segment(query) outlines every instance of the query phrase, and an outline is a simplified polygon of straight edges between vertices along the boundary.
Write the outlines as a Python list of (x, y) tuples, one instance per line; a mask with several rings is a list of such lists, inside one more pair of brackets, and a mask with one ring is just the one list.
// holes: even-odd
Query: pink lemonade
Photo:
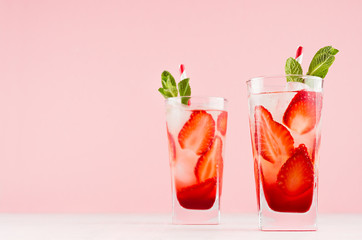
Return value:
[[(320, 128), (320, 120), (322, 104), (322, 93), (304, 90), (298, 91), (291, 91), (264, 93), (250, 95), (249, 99), (250, 105), (250, 120), (256, 182), (257, 184), (257, 191), (260, 191), (259, 185), (263, 190), (262, 194), (271, 209), (278, 212), (296, 212), (303, 213), (308, 211), (312, 204), (313, 196), (317, 181), (317, 166), (319, 158)], [(260, 197), (260, 192), (256, 194)]]
[(167, 132), (169, 144), (169, 154), (171, 170), (174, 202), (185, 209), (192, 210), (207, 210), (212, 208), (217, 203), (218, 205), (221, 193), (223, 164), (223, 160), (227, 122), (227, 113), (224, 109), (224, 99), (220, 99), (215, 102), (202, 103), (196, 98), (191, 98), (191, 106), (180, 104), (179, 98), (170, 98), (166, 100), (166, 112)]
[(321, 135), (321, 117), (323, 97), (323, 82), (339, 50), (331, 46), (322, 47), (317, 51), (311, 61), (307, 70), (303, 71), (302, 63), (303, 53), (303, 47), (299, 45), (295, 58), (289, 57), (284, 64), (285, 76), (269, 76), (253, 78), (247, 81), (250, 128), (259, 214), (259, 229), (270, 231), (281, 231), (285, 230), (298, 231), (312, 231), (317, 230), (318, 177), (319, 150)]
[(259, 227), (263, 230), (316, 230), (318, 181), (318, 170), (322, 106), (323, 96), (322, 91), (323, 81), (320, 77), (298, 75), (298, 79), (307, 83), (297, 82), (287, 82), (288, 76), (262, 77), (248, 80), (249, 119), (254, 166), (254, 171), (256, 186), (259, 215)]

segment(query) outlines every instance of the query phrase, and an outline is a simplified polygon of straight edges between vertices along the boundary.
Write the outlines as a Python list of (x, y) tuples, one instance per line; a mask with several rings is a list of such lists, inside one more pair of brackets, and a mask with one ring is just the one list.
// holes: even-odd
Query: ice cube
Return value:
[(183, 126), (190, 117), (191, 111), (185, 110), (185, 108), (180, 104), (171, 104), (166, 107), (166, 119), (169, 131), (176, 137)]
[(309, 86), (306, 84), (299, 82), (287, 82), (286, 87), (286, 91), (295, 91), (304, 90), (302, 89), (307, 90), (311, 90)]
[(205, 98), (199, 97), (195, 97), (190, 99), (190, 108), (193, 109), (213, 110), (224, 110), (225, 108), (225, 99), (220, 97), (215, 97)]
[(173, 170), (173, 173), (176, 178), (177, 183), (178, 187), (183, 187), (194, 184), (196, 180), (195, 171), (195, 167), (199, 158), (200, 157), (193, 152), (189, 150), (181, 150), (183, 151), (179, 151), (177, 155), (176, 164)]
[(323, 84), (322, 86), (323, 80), (321, 78), (312, 76), (307, 76), (309, 77), (305, 78), (305, 82), (312, 90), (317, 92), (321, 92), (322, 90)]

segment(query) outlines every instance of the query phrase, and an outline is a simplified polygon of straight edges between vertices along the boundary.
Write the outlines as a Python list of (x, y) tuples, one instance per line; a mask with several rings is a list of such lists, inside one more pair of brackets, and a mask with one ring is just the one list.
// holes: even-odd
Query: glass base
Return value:
[(216, 225), (220, 223), (219, 199), (218, 197), (216, 198), (214, 203), (212, 207), (209, 209), (205, 210), (187, 209), (182, 207), (179, 203), (175, 195), (174, 198), (173, 203), (172, 224), (185, 225)]
[(309, 211), (310, 212), (304, 213), (284, 213), (274, 212), (271, 210), (267, 213), (259, 213), (259, 228), (263, 231), (317, 231), (317, 225), (315, 215)]
[(264, 196), (264, 194), (261, 194), (261, 198), (259, 214), (259, 226), (260, 230), (265, 231), (317, 231), (317, 192), (315, 188), (314, 190), (312, 203), (310, 209), (306, 212), (302, 213), (290, 212), (278, 212), (270, 209)]

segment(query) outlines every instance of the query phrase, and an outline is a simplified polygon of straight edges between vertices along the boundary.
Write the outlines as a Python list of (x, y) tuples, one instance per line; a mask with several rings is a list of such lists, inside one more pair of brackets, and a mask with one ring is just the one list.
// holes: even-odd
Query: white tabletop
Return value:
[(20, 240), (41, 240), (45, 239), (54, 240), (62, 239), (73, 240), (82, 240), (89, 239), (93, 240), (134, 239), (185, 239), (189, 240), (198, 239), (239, 239), (237, 240), (251, 239), (255, 240), (262, 239), (272, 240), (273, 239), (294, 239), (299, 240), (306, 239), (310, 240), (315, 239), (338, 239), (342, 240), (349, 239), (362, 239), (362, 214), (321, 214), (319, 217), (319, 230), (315, 232), (262, 232), (257, 229), (257, 218), (256, 214), (222, 214), (221, 225), (174, 225), (170, 224), (170, 215), (162, 214), (81, 214), (74, 215), (69, 214), (0, 214), (0, 240), (9, 240), (13, 239)]

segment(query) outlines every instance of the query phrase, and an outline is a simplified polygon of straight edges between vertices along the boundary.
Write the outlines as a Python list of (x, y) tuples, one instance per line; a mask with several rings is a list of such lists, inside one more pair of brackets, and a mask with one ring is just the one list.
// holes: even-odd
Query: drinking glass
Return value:
[(173, 97), (165, 100), (166, 110), (166, 123), (169, 148), (169, 155), (171, 172), (172, 192), (172, 222), (175, 224), (218, 224), (220, 217), (220, 200), (222, 188), (222, 184), (223, 164), (227, 123), (226, 99), (218, 97), (187, 97), (185, 102), (185, 97)]
[(323, 80), (319, 77), (298, 75), (287, 75), (285, 76), (276, 76), (252, 78), (247, 83), (249, 111), (249, 118), (258, 206), (259, 214), (259, 226), (261, 230), (317, 230), (317, 204), (318, 182), (318, 170), (321, 122)]

